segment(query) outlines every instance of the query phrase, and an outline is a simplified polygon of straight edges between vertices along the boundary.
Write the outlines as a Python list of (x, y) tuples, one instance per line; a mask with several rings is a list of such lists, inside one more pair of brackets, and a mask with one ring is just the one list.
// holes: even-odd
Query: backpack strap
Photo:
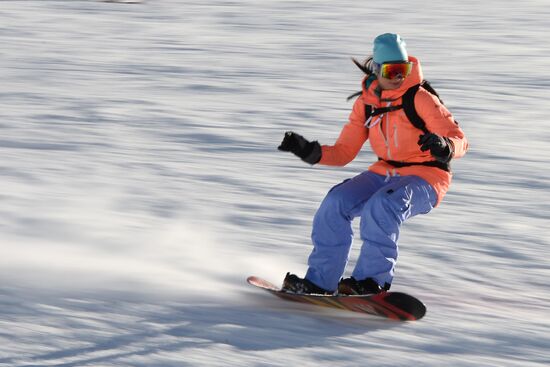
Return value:
[(371, 116), (372, 117), (385, 113), (394, 111), (399, 110), (403, 108), (403, 105), (391, 106), (387, 107), (375, 108), (373, 109), (371, 105), (365, 104), (365, 118), (367, 122)]
[(404, 111), (411, 124), (422, 131), (426, 134), (430, 131), (427, 129), (425, 121), (420, 117), (416, 110), (414, 100), (416, 94), (421, 86), (424, 87), (424, 81), (422, 84), (418, 84), (408, 89), (402, 97), (402, 103)]
[(365, 108), (365, 123), (367, 123), (371, 115), (373, 110), (372, 106), (368, 104), (364, 104)]
[[(373, 107), (365, 103), (365, 117), (367, 121), (370, 117), (389, 112), (404, 109), (404, 111), (411, 124), (426, 134), (431, 132), (427, 128), (424, 120), (418, 115), (414, 102), (415, 96), (419, 89), (421, 87), (437, 97), (443, 105), (443, 102), (436, 91), (433, 88), (428, 81), (422, 81), (422, 82), (411, 87), (402, 95), (402, 104), (394, 106), (377, 108), (371, 108)], [(353, 96), (360, 95), (358, 93)]]
[(375, 108), (375, 109), (371, 111), (370, 116), (376, 116), (385, 113), (394, 111), (399, 110), (403, 108), (403, 105), (398, 105), (396, 106), (391, 106), (387, 107)]
[[(370, 117), (397, 110), (404, 109), (406, 116), (414, 126), (425, 133), (429, 133), (426, 127), (424, 120), (417, 113), (414, 102), (414, 98), (420, 86), (427, 85), (430, 89), (426, 88), (429, 92), (437, 96), (437, 93), (430, 87), (428, 82), (424, 81), (422, 84), (418, 84), (411, 87), (406, 91), (402, 97), (402, 104), (388, 107), (375, 108), (373, 109), (371, 105), (365, 104), (365, 118), (367, 121)], [(361, 93), (356, 93), (349, 98), (357, 96)]]

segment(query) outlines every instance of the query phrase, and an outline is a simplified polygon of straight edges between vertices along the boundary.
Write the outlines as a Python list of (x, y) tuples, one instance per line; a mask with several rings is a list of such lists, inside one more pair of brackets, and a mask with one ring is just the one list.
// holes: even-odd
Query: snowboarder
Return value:
[[(373, 152), (378, 156), (378, 160), (362, 173), (333, 187), (327, 194), (314, 217), (312, 235), (313, 249), (308, 260), (308, 269), (304, 278), (288, 273), (283, 282), (283, 289), (291, 292), (323, 294), (372, 294), (388, 290), (392, 282), (398, 253), (398, 241), (401, 224), (408, 218), (429, 212), (440, 203), (448, 189), (452, 178), (449, 162), (464, 155), (468, 147), (465, 135), (431, 87), (423, 84), (423, 76), (419, 60), (407, 54), (404, 40), (397, 34), (386, 33), (375, 38), (372, 55), (361, 67), (367, 74), (362, 83), (362, 91), (355, 102), (347, 124), (343, 128), (335, 144), (322, 146), (316, 141), (311, 142), (295, 132), (287, 132), (278, 150), (292, 152), (307, 163), (342, 167), (354, 159), (365, 142), (369, 140)], [(342, 279), (348, 260), (353, 238), (351, 221), (360, 216), (360, 234), (363, 242), (357, 262), (351, 277)], [(417, 118), (410, 117), (416, 111)]]

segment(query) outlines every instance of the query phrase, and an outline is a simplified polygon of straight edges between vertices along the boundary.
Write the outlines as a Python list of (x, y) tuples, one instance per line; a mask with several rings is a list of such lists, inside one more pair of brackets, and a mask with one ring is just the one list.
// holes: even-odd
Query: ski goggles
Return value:
[(412, 70), (413, 64), (410, 62), (398, 62), (394, 63), (389, 61), (388, 63), (378, 64), (379, 74), (381, 76), (384, 78), (389, 79), (404, 78), (408, 76)]

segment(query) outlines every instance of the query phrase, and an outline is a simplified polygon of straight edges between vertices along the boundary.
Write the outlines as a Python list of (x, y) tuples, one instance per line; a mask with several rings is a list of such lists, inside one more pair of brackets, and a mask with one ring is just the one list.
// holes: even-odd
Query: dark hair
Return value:
[[(374, 75), (375, 75), (376, 64), (373, 59), (373, 56), (368, 56), (362, 63), (360, 62), (356, 59), (352, 57), (352, 60), (354, 64), (368, 76), (370, 77)], [(362, 90), (347, 97), (348, 101), (355, 97), (356, 97), (362, 94)]]
[(373, 74), (374, 74), (375, 70), (375, 64), (374, 66), (373, 56), (368, 56), (362, 63), (355, 58), (352, 57), (352, 60), (355, 65), (367, 75), (369, 76)]

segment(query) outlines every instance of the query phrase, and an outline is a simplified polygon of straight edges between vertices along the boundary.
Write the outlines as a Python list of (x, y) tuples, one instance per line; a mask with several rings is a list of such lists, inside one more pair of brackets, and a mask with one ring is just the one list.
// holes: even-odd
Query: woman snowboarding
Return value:
[[(449, 187), (452, 176), (449, 165), (452, 159), (462, 157), (469, 146), (463, 132), (430, 86), (423, 83), (423, 75), (419, 61), (407, 53), (404, 42), (399, 35), (387, 33), (374, 38), (373, 56), (360, 66), (367, 74), (362, 83), (362, 91), (356, 100), (349, 118), (334, 145), (321, 145), (316, 141), (311, 142), (295, 132), (287, 132), (278, 150), (292, 152), (307, 163), (343, 167), (356, 157), (364, 143), (368, 140), (378, 160), (362, 173), (333, 187), (327, 194), (314, 217), (312, 235), (313, 249), (308, 260), (308, 269), (304, 279), (290, 273), (284, 278), (283, 289), (290, 292), (316, 294), (369, 294), (382, 292), (390, 288), (398, 255), (398, 241), (401, 224), (410, 217), (429, 212), (440, 203)], [(363, 242), (357, 262), (351, 277), (342, 279), (349, 258), (353, 237), (351, 221), (360, 216), (360, 234)]]

